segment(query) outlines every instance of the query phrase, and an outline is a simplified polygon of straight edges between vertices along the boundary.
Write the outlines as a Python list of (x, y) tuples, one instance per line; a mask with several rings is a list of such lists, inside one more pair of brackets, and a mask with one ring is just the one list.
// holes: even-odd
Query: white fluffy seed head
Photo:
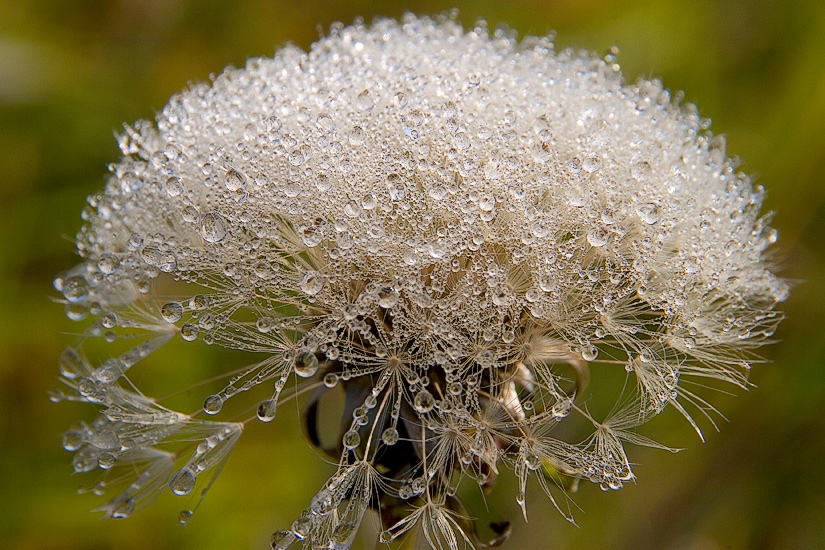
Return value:
[[(455, 21), (410, 18), (335, 28), (307, 53), (288, 47), (271, 59), (252, 59), (244, 69), (228, 69), (210, 85), (196, 85), (172, 98), (154, 123), (139, 121), (119, 138), (124, 158), (113, 166), (104, 192), (91, 198), (77, 246), (86, 263), (56, 281), (75, 319), (85, 312), (118, 312), (120, 322), (146, 314), (145, 301), (159, 312), (156, 331), (179, 330), (183, 338), (270, 354), (272, 363), (255, 371), (253, 385), (292, 374), (312, 378), (317, 371), (346, 380), (372, 375), (374, 396), (405, 409), (440, 434), (442, 417), (463, 415), (467, 423), (443, 434), (484, 426), (501, 432), (496, 440), (455, 442), (455, 455), (495, 465), (506, 440), (517, 442), (508, 452), (540, 459), (611, 488), (632, 476), (616, 432), (641, 423), (671, 403), (684, 413), (680, 377), (694, 375), (745, 384), (750, 350), (770, 336), (780, 317), (772, 308), (787, 296), (788, 286), (771, 272), (764, 255), (777, 236), (760, 212), (763, 193), (726, 155), (724, 138), (712, 135), (693, 107), (679, 105), (657, 80), (625, 84), (615, 62), (572, 51), (555, 52), (550, 38), (516, 39), (500, 31), (490, 36), (482, 26), (466, 33)], [(545, 432), (571, 412), (573, 399), (586, 382), (587, 361), (622, 363), (637, 381), (629, 408), (596, 425), (595, 438), (550, 445)], [(150, 291), (155, 278), (188, 282), (191, 292), (166, 305)], [(358, 448), (370, 435), (367, 415), (349, 431), (347, 449)], [(573, 368), (578, 382), (566, 390), (556, 362)], [(221, 403), (239, 391), (233, 380), (213, 400)], [(410, 386), (399, 391), (395, 378)]]

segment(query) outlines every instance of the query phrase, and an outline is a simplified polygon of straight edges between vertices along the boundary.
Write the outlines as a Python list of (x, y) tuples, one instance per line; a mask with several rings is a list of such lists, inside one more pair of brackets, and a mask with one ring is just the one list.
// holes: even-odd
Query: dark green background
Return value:
[[(113, 133), (138, 118), (151, 118), (173, 93), (231, 64), (242, 65), (247, 57), (269, 55), (289, 41), (305, 49), (330, 22), (364, 16), (436, 13), (452, 6), (441, 2), (252, 1), (178, 0), (116, 1), (4, 0), (0, 13), (0, 390), (0, 547), (19, 549), (263, 549), (273, 528), (286, 527), (328, 475), (329, 469), (300, 438), (293, 413), (287, 411), (274, 424), (249, 428), (204, 504), (185, 529), (175, 522), (181, 504), (169, 494), (127, 521), (104, 521), (87, 511), (101, 500), (74, 492), (86, 479), (71, 475), (70, 454), (60, 448), (60, 436), (74, 419), (90, 415), (89, 407), (49, 403), (45, 392), (56, 385), (57, 357), (78, 327), (64, 318), (61, 305), (52, 302), (51, 277), (76, 263), (71, 238), (79, 227), (85, 196), (102, 188), (106, 164), (119, 156)], [(767, 208), (777, 211), (774, 225), (781, 231), (777, 259), (784, 276), (796, 282), (774, 345), (764, 351), (770, 362), (753, 369), (753, 391), (711, 397), (729, 419), (718, 434), (706, 425), (707, 443), (701, 444), (685, 421), (670, 413), (655, 420), (644, 433), (686, 451), (676, 454), (632, 448), (639, 483), (609, 494), (585, 483), (575, 497), (583, 511), (576, 515), (580, 529), (567, 524), (532, 487), (528, 494), (529, 525), (520, 520), (511, 485), (498, 486), (488, 501), (491, 519), (512, 518), (515, 532), (509, 548), (818, 548), (825, 540), (825, 333), (820, 322), (825, 303), (823, 180), (825, 169), (825, 13), (821, 0), (707, 1), (498, 0), (456, 3), (465, 26), (484, 16), (491, 24), (503, 21), (523, 35), (558, 30), (557, 44), (601, 52), (617, 44), (626, 79), (658, 75), (669, 89), (682, 90), (712, 122), (714, 131), (728, 135), (729, 152), (744, 158), (743, 168), (768, 189)], [(169, 368), (194, 369), (214, 359), (199, 346), (178, 352)]]

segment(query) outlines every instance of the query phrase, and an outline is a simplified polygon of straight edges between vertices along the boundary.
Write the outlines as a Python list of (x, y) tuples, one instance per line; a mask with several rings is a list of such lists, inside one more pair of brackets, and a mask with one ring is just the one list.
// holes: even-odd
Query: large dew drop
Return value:
[(169, 489), (175, 494), (181, 496), (188, 494), (194, 489), (196, 478), (195, 474), (189, 468), (183, 468), (174, 474), (169, 481)]

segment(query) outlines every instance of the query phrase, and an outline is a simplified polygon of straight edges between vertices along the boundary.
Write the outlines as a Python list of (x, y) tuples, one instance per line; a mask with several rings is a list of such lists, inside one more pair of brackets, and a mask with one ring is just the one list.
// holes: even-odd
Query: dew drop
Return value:
[(100, 256), (98, 263), (98, 268), (102, 274), (110, 274), (115, 272), (118, 268), (120, 264), (119, 260), (114, 254), (108, 253)]
[(413, 405), (416, 411), (422, 414), (426, 413), (432, 410), (435, 404), (434, 396), (424, 388), (416, 394)]
[(296, 356), (294, 368), (296, 374), (301, 377), (306, 378), (313, 376), (317, 372), (319, 364), (318, 358), (314, 354), (307, 352), (301, 352)]
[(184, 510), (180, 512), (178, 516), (178, 520), (181, 525), (186, 525), (189, 521), (191, 518), (193, 514), (190, 510)]
[(586, 361), (594, 361), (598, 356), (598, 348), (593, 345), (585, 345), (582, 349), (582, 358)]
[(387, 309), (391, 308), (397, 304), (399, 300), (399, 296), (398, 292), (391, 287), (387, 286), (381, 288), (378, 292), (378, 305), (383, 308)]
[(204, 401), (203, 405), (203, 409), (205, 413), (210, 415), (214, 415), (219, 413), (223, 405), (223, 401), (221, 397), (217, 395), (209, 395)]
[(183, 311), (183, 307), (181, 303), (176, 301), (172, 301), (164, 304), (161, 308), (161, 315), (164, 321), (168, 323), (175, 323), (182, 318)]
[(186, 341), (192, 341), (196, 340), (198, 336), (199, 330), (198, 326), (191, 323), (185, 323), (181, 326), (180, 333), (182, 338)]
[(291, 526), (292, 534), (300, 540), (304, 540), (310, 534), (311, 526), (311, 520), (306, 517), (300, 517), (295, 520)]
[(650, 225), (654, 224), (659, 221), (661, 215), (661, 211), (659, 207), (656, 203), (651, 202), (638, 206), (636, 210), (639, 217), (643, 223)]
[(174, 474), (169, 481), (169, 487), (174, 494), (181, 496), (188, 494), (194, 489), (196, 478), (195, 474), (188, 468), (183, 468)]
[(323, 381), (324, 385), (328, 388), (332, 388), (336, 386), (339, 380), (338, 374), (334, 373), (328, 373), (324, 376)]
[(216, 243), (222, 241), (225, 237), (227, 233), (225, 222), (221, 215), (215, 212), (211, 212), (204, 215), (201, 220), (201, 230), (203, 239), (207, 242), (212, 243)]
[(357, 448), (360, 443), (360, 437), (359, 433), (355, 430), (350, 429), (344, 435), (342, 439), (343, 446), (347, 449), (351, 450)]
[(597, 228), (589, 231), (588, 232), (586, 237), (589, 244), (594, 247), (601, 247), (605, 245), (608, 240), (609, 234), (607, 230), (603, 228)]
[(270, 422), (274, 419), (276, 415), (277, 405), (277, 400), (273, 398), (264, 401), (259, 404), (257, 411), (257, 415), (258, 419), (262, 422)]
[(75, 276), (67, 279), (63, 282), (63, 289), (62, 291), (64, 296), (68, 301), (73, 303), (81, 301), (88, 296), (89, 290), (88, 284), (85, 278), (81, 276)]
[(319, 272), (312, 270), (313, 271), (308, 271), (302, 274), (299, 281), (299, 285), (302, 291), (309, 296), (313, 296), (319, 293), (324, 288), (324, 278)]
[(388, 428), (382, 432), (382, 440), (386, 445), (391, 446), (395, 445), (399, 440), (399, 432), (394, 428)]

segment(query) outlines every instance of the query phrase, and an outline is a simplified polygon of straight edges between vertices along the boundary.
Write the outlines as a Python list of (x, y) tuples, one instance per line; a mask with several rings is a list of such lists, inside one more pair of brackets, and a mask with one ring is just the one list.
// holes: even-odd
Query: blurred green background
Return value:
[[(57, 358), (79, 327), (64, 318), (61, 305), (51, 301), (53, 275), (77, 263), (71, 239), (79, 226), (86, 195), (102, 188), (106, 164), (119, 158), (113, 134), (137, 118), (152, 118), (172, 94), (229, 64), (242, 65), (248, 57), (269, 55), (289, 41), (305, 49), (332, 22), (387, 15), (438, 13), (454, 5), (436, 1), (378, 2), (332, 0), (221, 2), (215, 0), (4, 0), (0, 15), (0, 393), (0, 549), (264, 549), (272, 530), (288, 526), (330, 471), (301, 438), (293, 414), (283, 414), (273, 424), (248, 430), (204, 503), (185, 529), (176, 522), (181, 505), (169, 493), (127, 521), (104, 521), (90, 511), (101, 499), (75, 493), (76, 486), (90, 481), (71, 474), (70, 454), (60, 449), (61, 434), (73, 420), (91, 414), (89, 407), (49, 403), (45, 392), (57, 385)], [(764, 351), (770, 362), (753, 369), (753, 391), (711, 397), (728, 418), (717, 434), (706, 424), (707, 443), (702, 444), (679, 415), (663, 414), (644, 432), (669, 445), (688, 448), (679, 454), (633, 448), (638, 483), (607, 495), (585, 483), (576, 495), (578, 528), (567, 524), (533, 488), (528, 496), (530, 524), (522, 523), (511, 486), (497, 487), (488, 501), (490, 519), (512, 519), (515, 533), (506, 548), (625, 548), (629, 549), (820, 548), (825, 544), (825, 336), (820, 316), (825, 309), (825, 212), (823, 208), (825, 151), (825, 8), (820, 0), (667, 0), (645, 1), (563, 0), (454, 2), (466, 27), (480, 17), (509, 25), (523, 35), (558, 30), (557, 45), (604, 52), (617, 44), (625, 78), (660, 76), (668, 88), (683, 91), (713, 123), (714, 131), (728, 135), (729, 153), (742, 156), (744, 169), (769, 190), (765, 208), (777, 211), (774, 225), (781, 231), (777, 259), (784, 276), (796, 282), (774, 345)], [(178, 369), (216, 360), (189, 348)]]

